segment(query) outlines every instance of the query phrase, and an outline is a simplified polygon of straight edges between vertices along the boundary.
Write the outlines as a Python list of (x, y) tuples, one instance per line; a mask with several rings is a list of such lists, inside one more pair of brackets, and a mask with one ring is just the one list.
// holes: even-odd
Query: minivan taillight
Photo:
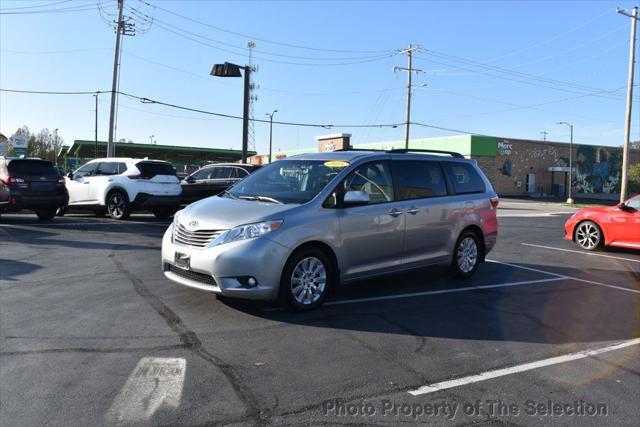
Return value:
[(490, 199), (490, 201), (492, 208), (496, 209), (498, 207), (499, 203), (499, 198), (497, 197)]
[(24, 184), (25, 182), (23, 178), (16, 177), (12, 176), (7, 176), (0, 178), (0, 182), (1, 180), (5, 185), (10, 186), (18, 184)]

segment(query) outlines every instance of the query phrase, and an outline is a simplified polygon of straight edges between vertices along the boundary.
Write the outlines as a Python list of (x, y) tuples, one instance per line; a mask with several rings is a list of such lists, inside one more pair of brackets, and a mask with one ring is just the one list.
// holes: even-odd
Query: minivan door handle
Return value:
[(418, 213), (419, 209), (414, 206), (411, 206), (410, 208), (405, 211), (408, 213), (414, 215)]
[(402, 211), (398, 209), (394, 208), (388, 212), (389, 215), (393, 217), (397, 217), (401, 215), (402, 213)]

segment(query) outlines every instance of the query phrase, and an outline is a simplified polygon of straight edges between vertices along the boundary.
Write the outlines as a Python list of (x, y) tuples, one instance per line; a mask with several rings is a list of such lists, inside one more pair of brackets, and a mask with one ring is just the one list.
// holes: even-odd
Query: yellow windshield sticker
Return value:
[(324, 163), (324, 167), (325, 166), (332, 168), (340, 168), (345, 167), (349, 165), (349, 163), (344, 161), (328, 161)]

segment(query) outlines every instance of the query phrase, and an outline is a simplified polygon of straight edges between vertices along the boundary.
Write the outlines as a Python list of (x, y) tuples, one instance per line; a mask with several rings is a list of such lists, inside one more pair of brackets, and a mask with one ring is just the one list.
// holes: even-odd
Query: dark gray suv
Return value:
[(57, 210), (67, 204), (68, 194), (65, 184), (65, 180), (51, 162), (44, 160), (32, 158), (14, 158), (0, 157), (0, 211), (18, 211), (25, 209), (34, 211), (40, 219), (49, 220), (55, 216)]

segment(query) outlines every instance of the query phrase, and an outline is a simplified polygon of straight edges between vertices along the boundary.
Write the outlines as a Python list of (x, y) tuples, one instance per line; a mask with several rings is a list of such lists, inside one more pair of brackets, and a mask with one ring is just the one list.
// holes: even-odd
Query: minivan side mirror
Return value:
[(366, 191), (348, 191), (344, 196), (343, 204), (345, 207), (360, 206), (369, 204), (370, 200), (369, 195)]

